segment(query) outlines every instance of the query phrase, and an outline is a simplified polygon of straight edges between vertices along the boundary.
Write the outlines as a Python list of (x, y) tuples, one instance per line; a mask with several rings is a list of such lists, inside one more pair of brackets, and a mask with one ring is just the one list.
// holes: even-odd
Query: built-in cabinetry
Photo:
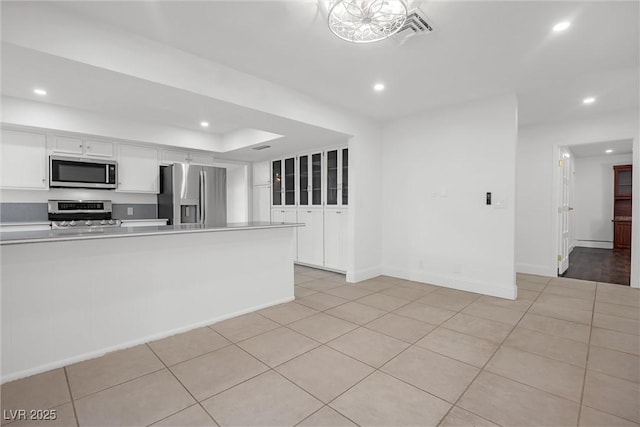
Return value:
[(271, 219), (271, 209), (270, 162), (264, 160), (264, 162), (253, 163), (253, 172), (252, 176), (253, 190), (253, 194), (252, 217), (253, 221), (269, 222)]
[(614, 227), (614, 249), (629, 249), (631, 245), (632, 204), (632, 165), (619, 165), (613, 167), (614, 171), (614, 217), (613, 221)]
[(134, 145), (127, 145), (123, 144), (118, 147), (118, 185), (116, 191), (123, 192), (148, 193), (159, 193), (159, 167), (158, 150), (154, 148)]
[[(271, 160), (271, 222), (295, 222), (304, 223), (305, 227), (297, 228), (297, 262), (303, 264), (341, 271), (346, 271), (346, 234), (349, 198), (348, 189), (348, 164), (349, 160), (348, 147), (326, 149)], [(260, 172), (265, 166), (255, 164), (254, 174), (262, 176)], [(256, 206), (256, 188), (254, 184), (254, 210)]]
[(114, 158), (114, 143), (112, 142), (78, 138), (65, 136), (51, 135), (49, 138), (49, 149), (51, 154), (60, 155), (67, 155), (84, 157), (105, 158)]
[(162, 150), (161, 155), (161, 164), (185, 163), (199, 165), (212, 166), (214, 162), (213, 154), (196, 152), (172, 150)]
[(0, 187), (10, 189), (27, 189), (44, 190), (48, 189), (47, 174), (46, 135), (40, 134), (2, 129), (0, 152)]

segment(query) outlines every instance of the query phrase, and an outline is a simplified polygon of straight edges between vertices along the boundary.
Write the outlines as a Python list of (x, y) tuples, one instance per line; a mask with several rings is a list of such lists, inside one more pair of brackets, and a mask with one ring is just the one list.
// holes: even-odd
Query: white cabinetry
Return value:
[(326, 150), (326, 205), (329, 207), (339, 207), (348, 205), (348, 148), (342, 148), (338, 149)]
[(212, 166), (214, 162), (214, 158), (212, 154), (208, 153), (195, 152), (171, 150), (163, 150), (161, 156), (161, 164), (186, 163), (201, 165)]
[(66, 155), (86, 157), (109, 158), (114, 158), (114, 144), (110, 142), (77, 138), (58, 136), (54, 135), (51, 136), (49, 145), (51, 154), (60, 155)]
[(22, 189), (34, 189), (43, 190), (47, 189), (47, 171), (46, 140), (45, 135), (32, 133), (7, 130), (2, 130), (2, 135), (0, 149), (0, 184), (1, 188)]
[(291, 207), (296, 206), (296, 157), (292, 156), (284, 159), (280, 159), (272, 161), (272, 206), (276, 206)]
[(324, 266), (330, 269), (342, 271), (346, 271), (346, 257), (347, 253), (346, 248), (347, 236), (348, 209), (325, 209), (324, 214)]
[(324, 212), (322, 209), (298, 209), (298, 216), (297, 221), (306, 225), (297, 229), (298, 250), (297, 262), (313, 265), (320, 266), (324, 265), (324, 220), (323, 222)]
[(159, 189), (159, 170), (158, 151), (153, 148), (123, 144), (119, 146), (118, 155), (118, 187), (116, 191), (123, 192), (152, 193), (158, 193)]
[[(297, 223), (297, 209), (291, 209), (281, 208), (279, 209), (275, 208), (271, 210), (271, 221), (279, 223)], [(295, 252), (296, 256), (294, 257), (297, 262), (297, 229), (295, 234), (294, 232), (294, 237)]]
[(268, 161), (253, 163), (253, 186), (264, 185), (269, 185), (271, 181), (270, 180), (270, 165)]
[(252, 212), (253, 214), (252, 221), (267, 222), (271, 221), (270, 194), (270, 187), (263, 185), (261, 186), (253, 186), (253, 207)]

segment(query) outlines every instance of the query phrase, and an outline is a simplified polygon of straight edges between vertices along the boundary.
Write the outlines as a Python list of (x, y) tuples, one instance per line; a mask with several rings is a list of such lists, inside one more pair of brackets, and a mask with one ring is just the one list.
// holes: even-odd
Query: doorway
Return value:
[[(633, 140), (622, 140), (561, 147), (559, 155), (563, 164), (559, 164), (560, 177), (558, 220), (558, 276), (571, 278), (624, 285), (630, 285), (631, 261), (631, 247), (613, 243), (620, 238), (614, 238), (614, 219), (620, 219), (614, 189), (614, 166), (631, 165), (633, 161)], [(630, 204), (631, 190), (629, 186), (629, 220), (631, 216)]]

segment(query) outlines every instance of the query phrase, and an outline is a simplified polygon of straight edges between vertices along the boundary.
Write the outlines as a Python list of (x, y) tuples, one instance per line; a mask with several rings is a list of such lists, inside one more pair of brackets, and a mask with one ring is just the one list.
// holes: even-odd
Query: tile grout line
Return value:
[[(165, 368), (187, 392), (194, 400), (205, 412), (214, 422), (216, 425), (220, 425), (210, 413), (203, 407), (201, 403), (191, 392), (180, 380), (164, 361), (158, 356), (148, 343), (146, 345), (153, 354), (158, 358)], [(168, 418), (194, 405), (189, 405), (188, 407), (182, 408), (174, 413), (171, 414), (159, 420), (154, 421), (153, 424)]]
[[(439, 424), (443, 422), (446, 417), (448, 416), (452, 409), (452, 408), (456, 407), (462, 398), (466, 393), (471, 386), (483, 372), (490, 372), (484, 370), (488, 364), (493, 358), (497, 352), (501, 349), (504, 343), (516, 328), (528, 312), (535, 302), (540, 296), (549, 283), (547, 283), (541, 290), (531, 304), (527, 310), (523, 313), (518, 322), (514, 325), (510, 331), (505, 337), (498, 345), (494, 351), (491, 355), (486, 361), (475, 376), (469, 383), (463, 392), (459, 396), (447, 413), (443, 417), (439, 422)], [(487, 419), (465, 408), (461, 408), (476, 415), (482, 418)], [(499, 424), (497, 421), (489, 420), (490, 421)], [(517, 281), (516, 286), (517, 288)]]
[(68, 389), (73, 411), (77, 426), (81, 426), (80, 425), (75, 405), (75, 400), (74, 400), (70, 385), (69, 376), (68, 377), (67, 366), (63, 367), (63, 368)]
[(581, 390), (580, 399), (578, 410), (578, 426), (582, 415), (582, 409), (584, 398), (584, 394), (586, 386), (586, 380), (588, 368), (590, 348), (591, 346), (591, 340), (594, 326), (593, 325), (595, 314), (595, 306), (598, 290), (598, 285), (596, 285), (593, 304), (592, 308), (592, 312), (591, 323), (589, 331), (589, 338), (587, 348), (587, 352), (585, 364), (585, 370), (583, 378), (583, 382)]

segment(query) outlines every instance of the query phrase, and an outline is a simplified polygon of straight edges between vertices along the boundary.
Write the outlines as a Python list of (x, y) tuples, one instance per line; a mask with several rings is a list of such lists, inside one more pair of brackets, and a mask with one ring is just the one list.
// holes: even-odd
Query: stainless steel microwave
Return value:
[(53, 188), (60, 187), (88, 188), (101, 189), (115, 189), (117, 185), (117, 165), (116, 161), (104, 160), (83, 159), (68, 157), (50, 156), (49, 182), (49, 186)]

